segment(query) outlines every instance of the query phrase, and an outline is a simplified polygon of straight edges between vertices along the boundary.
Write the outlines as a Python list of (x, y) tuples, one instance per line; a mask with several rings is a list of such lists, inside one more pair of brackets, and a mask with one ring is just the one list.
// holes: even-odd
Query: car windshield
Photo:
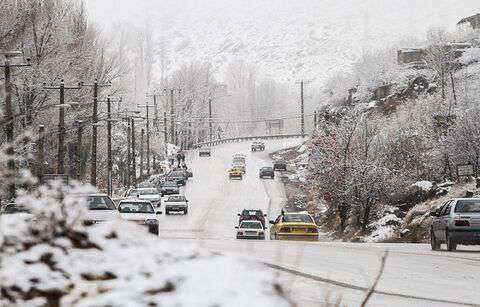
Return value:
[(128, 195), (130, 196), (141, 195), (154, 195), (159, 194), (158, 190), (155, 188), (144, 188), (140, 189), (132, 189), (129, 193)]
[(305, 214), (285, 214), (283, 218), (283, 221), (288, 223), (289, 222), (296, 223), (294, 222), (303, 223), (313, 223), (313, 220), (309, 215)]
[(271, 167), (263, 167), (262, 170), (267, 171), (273, 170), (273, 168)]
[(178, 196), (178, 195), (176, 196), (171, 196), (166, 200), (169, 202), (185, 202), (186, 200), (187, 199), (183, 196)]
[(474, 199), (470, 200), (462, 200), (458, 201), (455, 207), (455, 212), (458, 213), (480, 213), (480, 199)]
[(243, 210), (242, 212), (242, 216), (263, 216), (263, 212), (260, 210)]
[(88, 202), (88, 206), (89, 210), (116, 210), (115, 204), (113, 202), (109, 197), (105, 196), (89, 196), (87, 200)]
[(262, 225), (260, 222), (246, 221), (245, 221), (240, 224), (240, 228), (257, 229), (262, 229)]
[(169, 176), (183, 176), (184, 174), (184, 172), (182, 171), (174, 171), (170, 173)]
[(29, 210), (22, 206), (14, 204), (9, 204), (5, 206), (3, 213), (6, 214), (23, 213), (30, 213), (30, 210)]
[(172, 181), (166, 181), (164, 184), (164, 186), (169, 187), (178, 187), (177, 183)]
[(151, 204), (146, 202), (124, 202), (120, 203), (119, 208), (120, 213), (153, 213), (155, 212)]

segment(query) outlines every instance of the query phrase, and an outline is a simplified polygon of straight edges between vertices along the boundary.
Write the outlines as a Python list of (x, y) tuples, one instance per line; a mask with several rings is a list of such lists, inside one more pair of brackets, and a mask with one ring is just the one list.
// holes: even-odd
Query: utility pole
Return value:
[(143, 176), (144, 162), (144, 136), (145, 132), (143, 128), (141, 130), (140, 148), (140, 178), (144, 177)]
[(131, 122), (130, 118), (127, 118), (128, 123), (127, 130), (127, 183), (126, 181), (127, 187), (130, 187), (131, 183), (131, 138)]
[[(150, 176), (150, 126), (149, 109), (150, 107), (154, 107), (155, 106), (150, 106), (147, 101), (145, 105), (146, 113), (146, 157), (147, 165), (146, 169), (147, 171), (147, 175)], [(155, 97), (155, 96), (156, 95), (152, 96)], [(139, 107), (141, 106), (136, 106)]]
[(314, 111), (314, 129), (318, 128), (317, 127), (318, 121), (317, 115), (317, 111)]
[(163, 114), (164, 130), (164, 143), (166, 144), (168, 143), (168, 139), (167, 124), (167, 115), (165, 111)]
[(82, 84), (82, 86), (89, 87), (93, 87), (93, 103), (92, 126), (92, 136), (91, 159), (91, 170), (90, 183), (93, 187), (97, 185), (97, 133), (98, 111), (98, 92), (100, 87), (106, 87), (111, 86), (111, 82), (109, 82), (104, 84), (100, 84), (96, 78), (93, 84)]
[(305, 82), (301, 81), (301, 117), (301, 135), (304, 136), (305, 134), (305, 125), (304, 108), (304, 83)]
[(107, 194), (111, 197), (113, 193), (112, 176), (112, 170), (113, 166), (112, 159), (112, 142), (111, 127), (111, 100), (110, 96), (107, 96), (107, 161)]
[(208, 102), (209, 112), (209, 140), (212, 141), (213, 139), (213, 130), (212, 113), (212, 99), (210, 98)]
[[(175, 122), (176, 124), (175, 117), (175, 104), (174, 95), (175, 91), (178, 91), (178, 93), (181, 93), (181, 89), (170, 88), (170, 122), (170, 138), (171, 143), (176, 145), (176, 141), (175, 134), (176, 136)], [(166, 93), (168, 89), (164, 89), (165, 94)]]
[(40, 124), (39, 129), (39, 137), (37, 143), (38, 148), (37, 149), (38, 172), (38, 177), (40, 182), (42, 182), (44, 173), (44, 165), (45, 161), (44, 156), (45, 158), (44, 151), (45, 147), (44, 146), (44, 136), (45, 126)]
[(131, 118), (131, 135), (132, 157), (132, 162), (133, 184), (135, 188), (137, 187), (136, 172), (136, 157), (135, 146), (136, 148), (135, 141), (135, 129), (134, 118)]
[(4, 53), (5, 59), (4, 64), (0, 66), (4, 68), (5, 82), (5, 98), (4, 123), (7, 145), (8, 146), (6, 151), (8, 158), (7, 165), (9, 173), (8, 176), (8, 196), (10, 200), (14, 199), (16, 197), (15, 176), (16, 170), (14, 156), (14, 119), (12, 103), (11, 70), (12, 67), (25, 67), (30, 66), (30, 59), (27, 59), (27, 64), (11, 64), (10, 59), (23, 54), (20, 52), (8, 52)]
[(59, 109), (58, 137), (58, 143), (57, 166), (57, 174), (62, 175), (60, 174), (65, 174), (65, 113), (65, 108), (70, 107), (70, 104), (65, 104), (65, 90), (71, 90), (75, 89), (76, 90), (80, 89), (80, 84), (75, 87), (66, 87), (63, 78), (58, 86), (47, 86), (45, 82), (43, 85), (43, 89), (59, 90), (60, 96), (60, 104), (56, 105)]
[(83, 150), (82, 149), (83, 129), (83, 122), (82, 120), (78, 120), (76, 121), (77, 127), (77, 142), (76, 165), (76, 173), (77, 171), (76, 178), (77, 180), (81, 181), (82, 173), (83, 173), (81, 159)]

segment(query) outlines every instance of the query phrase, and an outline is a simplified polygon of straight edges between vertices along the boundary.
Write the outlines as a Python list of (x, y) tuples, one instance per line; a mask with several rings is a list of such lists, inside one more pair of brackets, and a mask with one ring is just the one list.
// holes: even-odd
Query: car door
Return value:
[(278, 231), (278, 229), (281, 219), (282, 215), (279, 215), (272, 226), (271, 225), (270, 231), (271, 235), (275, 235)]
[(449, 201), (446, 205), (441, 212), (441, 215), (439, 219), (438, 234), (436, 234), (437, 238), (444, 240), (446, 239), (446, 230), (448, 226), (448, 222), (450, 217), (451, 208), (454, 201)]
[(442, 212), (444, 211), (446, 207), (450, 202), (450, 200), (445, 203), (438, 209), (439, 215), (433, 218), (432, 224), (432, 228), (434, 233), (436, 237), (439, 237), (440, 233), (441, 223)]

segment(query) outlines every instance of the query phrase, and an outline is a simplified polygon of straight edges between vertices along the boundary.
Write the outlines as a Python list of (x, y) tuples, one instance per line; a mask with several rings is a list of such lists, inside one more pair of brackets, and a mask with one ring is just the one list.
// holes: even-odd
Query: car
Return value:
[(166, 175), (164, 174), (160, 174), (156, 175), (152, 175), (149, 179), (148, 181), (155, 187), (159, 189), (161, 189), (162, 184), (164, 183), (166, 179)]
[(237, 163), (241, 164), (246, 165), (246, 156), (242, 154), (235, 154), (233, 157), (233, 163)]
[(244, 174), (246, 174), (246, 168), (245, 164), (241, 163), (232, 163), (232, 169), (238, 169)]
[(259, 178), (263, 179), (263, 178), (267, 177), (273, 179), (275, 178), (275, 173), (272, 167), (262, 167), (259, 172)]
[(160, 211), (155, 211), (153, 205), (149, 201), (137, 199), (124, 199), (119, 202), (118, 209), (121, 218), (125, 220), (131, 221), (143, 226), (147, 227), (150, 233), (158, 235), (159, 233), (159, 221), (157, 216), (163, 213)]
[(179, 187), (176, 181), (166, 181), (162, 184), (161, 191), (160, 189), (162, 198), (164, 195), (179, 194), (180, 192)]
[(455, 198), (447, 201), (440, 207), (429, 214), (433, 217), (430, 230), (431, 246), (431, 250), (439, 250), (442, 243), (445, 243), (448, 251), (455, 251), (458, 245), (480, 245), (480, 198)]
[(283, 212), (279, 215), (275, 221), (270, 221), (271, 226), (270, 231), (270, 240), (293, 240), (314, 241), (318, 241), (318, 227), (311, 216), (308, 212)]
[(138, 189), (139, 188), (154, 188), (155, 186), (152, 182), (148, 181), (144, 181), (137, 184)]
[(251, 220), (253, 220), (260, 221), (265, 228), (266, 221), (265, 218), (267, 215), (263, 213), (263, 211), (259, 209), (244, 209), (239, 215), (238, 213), (239, 219), (238, 223), (241, 224), (242, 221)]
[(148, 188), (135, 188), (129, 189), (125, 195), (126, 198), (136, 198), (144, 200), (147, 200), (151, 202), (153, 206), (158, 207), (161, 205), (161, 197), (162, 197), (161, 193), (158, 188), (150, 187)]
[(265, 228), (262, 224), (261, 222), (254, 220), (248, 220), (240, 222), (240, 225), (235, 227), (237, 229), (236, 236), (237, 239), (258, 239), (265, 240)]
[(251, 146), (251, 150), (252, 152), (259, 151), (264, 151), (265, 149), (265, 144), (262, 142), (254, 142)]
[(184, 195), (173, 195), (171, 196), (170, 196), (166, 199), (164, 201), (165, 214), (167, 215), (171, 212), (183, 212), (183, 214), (188, 214), (188, 204), (189, 202)]
[(211, 155), (211, 149), (209, 148), (202, 148), (200, 149), (199, 150), (199, 156), (202, 157), (206, 156), (210, 157)]
[(83, 220), (83, 224), (87, 226), (103, 222), (108, 221), (114, 220), (119, 218), (119, 214), (116, 206), (112, 199), (108, 195), (104, 194), (92, 194), (87, 196), (87, 200), (88, 210)]
[(274, 171), (286, 171), (287, 169), (287, 164), (286, 162), (282, 160), (278, 160), (273, 163), (273, 167)]
[(228, 172), (229, 175), (229, 179), (234, 179), (234, 178), (242, 180), (243, 178), (243, 172), (238, 168), (231, 168)]
[(187, 174), (186, 174), (185, 170), (179, 169), (178, 170), (174, 170), (167, 174), (166, 179), (168, 181), (176, 181), (179, 186), (183, 186), (186, 185), (186, 181), (188, 180)]

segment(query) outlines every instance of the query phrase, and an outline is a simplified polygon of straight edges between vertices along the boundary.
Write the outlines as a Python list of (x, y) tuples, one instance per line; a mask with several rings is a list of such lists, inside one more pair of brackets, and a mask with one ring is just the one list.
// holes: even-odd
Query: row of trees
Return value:
[[(397, 85), (401, 90), (403, 78), (407, 76), (410, 80), (420, 75), (429, 79), (431, 85), (436, 91), (423, 91), (416, 97), (397, 101), (396, 111), (387, 115), (374, 109), (366, 111), (362, 103), (368, 103), (373, 94), (359, 94), (357, 104), (345, 106), (344, 101), (333, 97), (332, 104), (324, 108), (320, 118), (320, 124), (312, 140), (314, 144), (311, 159), (312, 170), (311, 181), (327, 207), (324, 219), (330, 227), (342, 233), (369, 232), (369, 225), (383, 215), (387, 205), (397, 205), (399, 193), (403, 193), (417, 181), (426, 180), (437, 182), (456, 179), (456, 164), (473, 164), (478, 173), (480, 146), (478, 116), (480, 112), (478, 97), (480, 93), (476, 83), (480, 78), (479, 70), (480, 54), (474, 49), (466, 51), (463, 57), (457, 60), (444, 48), (436, 47), (431, 49), (425, 60), (427, 65), (426, 70), (414, 71), (392, 64), (389, 58), (385, 64), (385, 53), (380, 52), (374, 61), (372, 57), (363, 58), (353, 67), (367, 67), (367, 63), (375, 63), (374, 67), (391, 68), (382, 71), (381, 76), (386, 78), (385, 83), (394, 81), (395, 72), (399, 71)], [(361, 76), (355, 68), (352, 75), (338, 76), (331, 81), (359, 79), (351, 85), (357, 84), (368, 92), (367, 84), (378, 85), (378, 74), (369, 75), (367, 70)], [(480, 33), (476, 33), (470, 37), (480, 38)], [(477, 40), (469, 40), (475, 46)]]

